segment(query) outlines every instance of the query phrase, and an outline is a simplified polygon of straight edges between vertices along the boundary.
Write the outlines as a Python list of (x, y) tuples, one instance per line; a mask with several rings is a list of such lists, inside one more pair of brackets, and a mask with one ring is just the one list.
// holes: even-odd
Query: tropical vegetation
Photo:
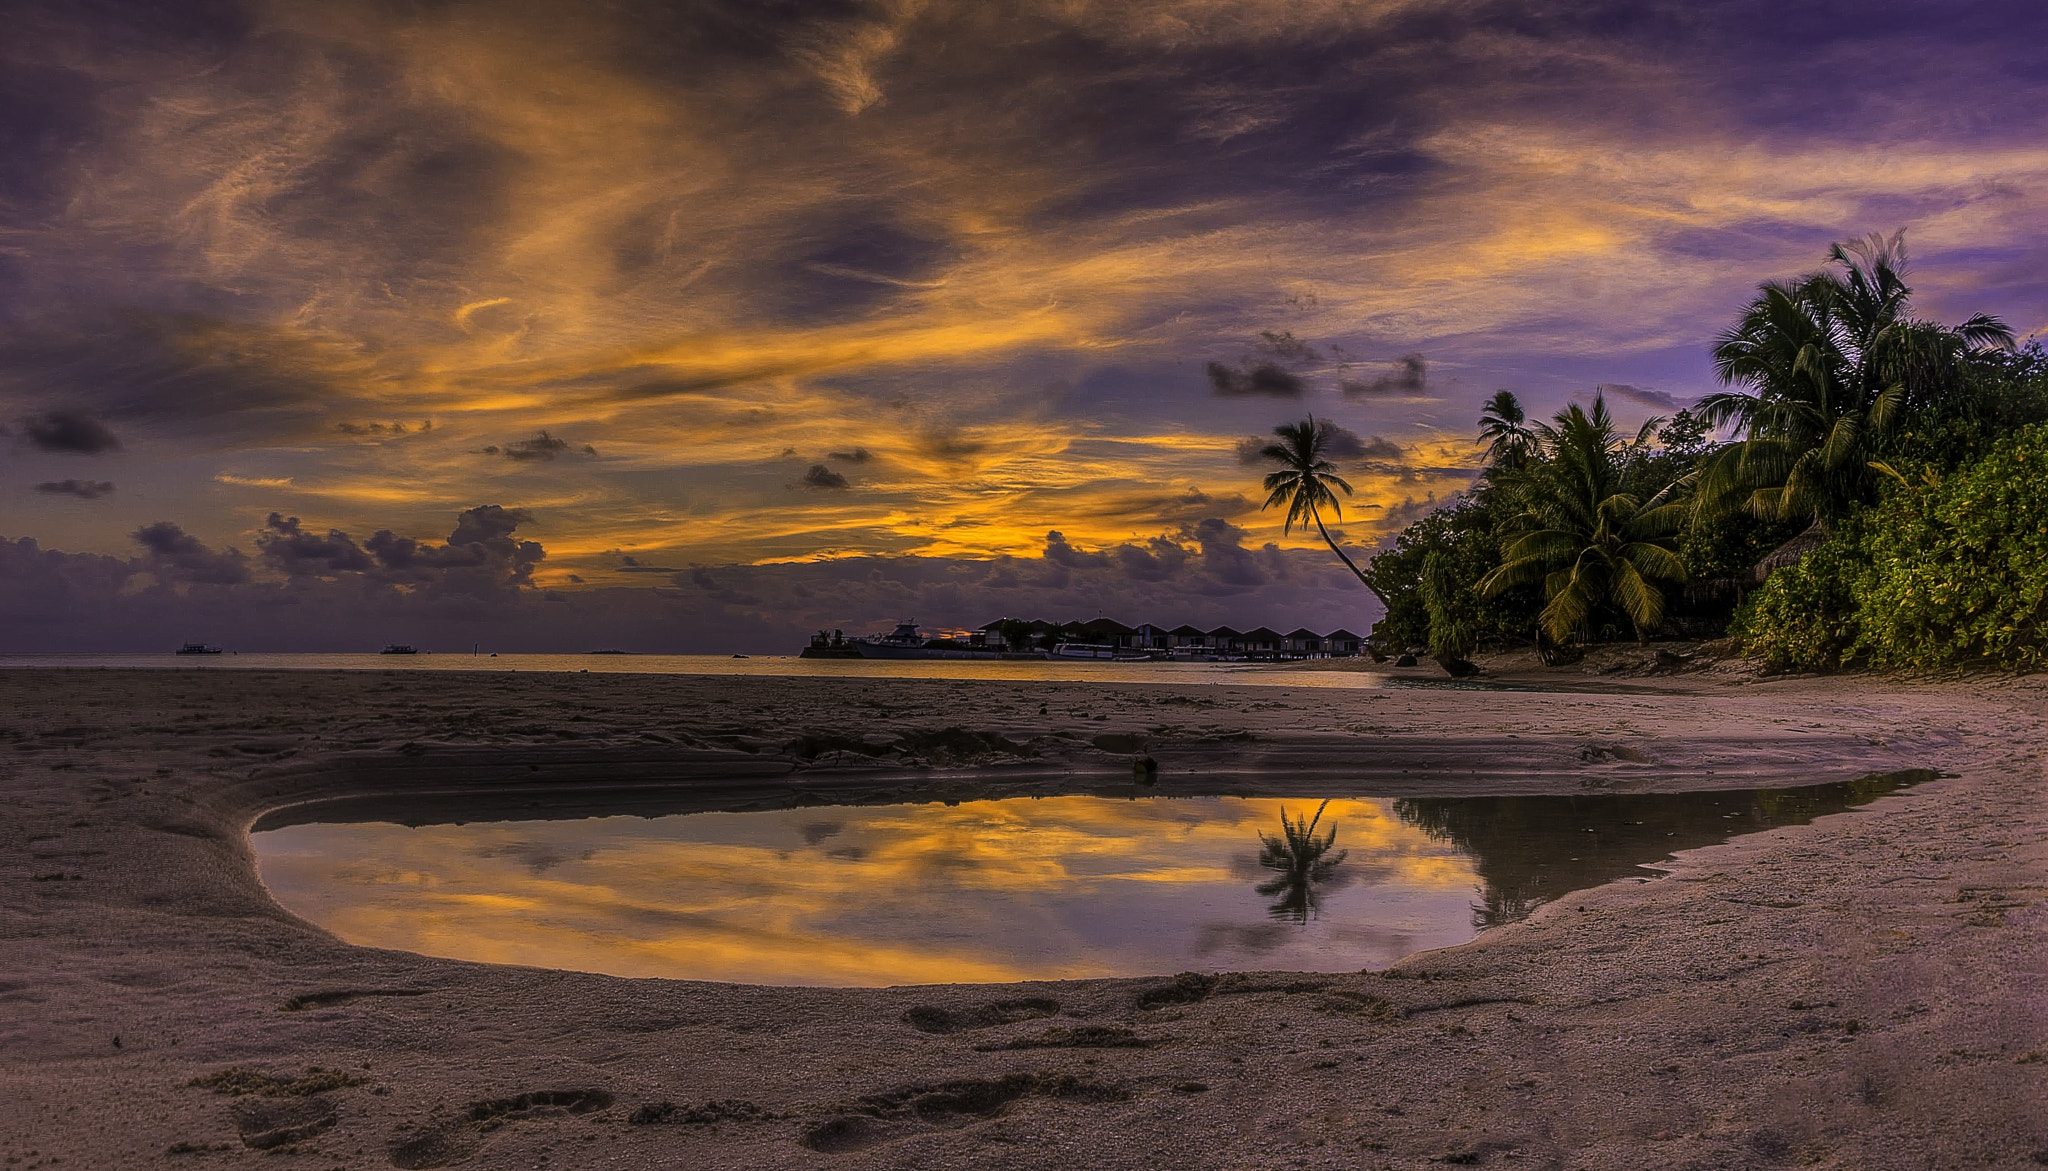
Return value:
[(1926, 670), (1980, 663), (2021, 670), (2038, 670), (2048, 658), (2048, 425), (2034, 425), (1996, 442), (1986, 454), (1945, 476), (1929, 466), (1916, 477), (1899, 477), (1877, 506), (1847, 518), (1831, 540), (1794, 565), (1778, 570), (1738, 617), (1736, 631), (1769, 666), (1782, 669), (1827, 669), (1860, 662), (1874, 667)]
[(1347, 485), (1328, 456), (1329, 426), (1312, 419), (1282, 428), (1264, 454), (1282, 467), (1267, 479), (1268, 505), (1288, 504), (1288, 526), (1310, 523), (1387, 606), (1373, 636), (1383, 648), (1426, 647), (1449, 666), (1482, 647), (1535, 646), (1555, 662), (1593, 641), (1733, 635), (1774, 669), (1807, 670), (1859, 665), (1924, 671), (1982, 665), (2035, 670), (2048, 658), (2048, 357), (2037, 343), (2019, 349), (2002, 321), (1978, 314), (1953, 327), (1914, 315), (1903, 238), (1872, 237), (1833, 246), (1822, 269), (1799, 279), (1765, 282), (1711, 349), (1722, 391), (1626, 434), (1601, 394), (1535, 422), (1511, 390), (1483, 401), (1475, 434), (1486, 455), (1471, 489), (1398, 532), (1360, 569), (1320, 524)]
[[(1632, 488), (1630, 472), (1647, 450), (1659, 419), (1646, 423), (1633, 441), (1624, 441), (1617, 433), (1603, 396), (1596, 395), (1590, 412), (1574, 403), (1557, 414), (1555, 426), (1540, 426), (1541, 474), (1527, 475), (1529, 509), (1509, 522), (1512, 538), (1502, 551), (1502, 562), (1475, 585), (1481, 595), (1498, 594), (1517, 586), (1542, 582), (1545, 604), (1536, 621), (1540, 631), (1554, 642), (1565, 642), (1603, 606), (1624, 612), (1640, 642), (1662, 622), (1665, 600), (1659, 582), (1683, 583), (1687, 574), (1673, 535), (1683, 521), (1684, 507), (1665, 501), (1672, 484), (1647, 501)], [(1514, 474), (1523, 474), (1530, 461), (1526, 453)]]
[(1743, 438), (1717, 452), (1705, 467), (1698, 495), (1700, 508), (1711, 513), (1739, 500), (1755, 515), (1831, 521), (1875, 500), (1874, 462), (1888, 452), (1887, 438), (1908, 413), (1937, 410), (1967, 382), (1972, 355), (2012, 346), (2012, 331), (1995, 318), (1977, 314), (1954, 329), (1910, 317), (1903, 237), (1873, 237), (1830, 248), (1831, 267), (1792, 282), (1768, 282), (1712, 351), (1716, 372), (1723, 383), (1744, 388), (1710, 395), (1700, 404), (1700, 415), (1711, 427), (1734, 426)]

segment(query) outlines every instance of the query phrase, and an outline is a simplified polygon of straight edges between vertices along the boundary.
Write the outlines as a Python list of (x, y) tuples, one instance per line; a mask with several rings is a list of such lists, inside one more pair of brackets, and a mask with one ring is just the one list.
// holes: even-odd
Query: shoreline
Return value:
[[(1567, 1166), (1723, 1165), (2017, 1165), (2048, 1145), (2036, 1055), (2048, 1047), (2048, 933), (2038, 876), (2048, 851), (2038, 753), (2042, 703), (2025, 681), (1994, 688), (1796, 679), (1757, 691), (1684, 675), (1635, 691), (1320, 690), (1200, 684), (1119, 696), (1120, 683), (698, 677), (132, 671), (78, 675), (0, 671), (9, 711), (0, 789), (14, 803), (3, 993), (21, 1016), (0, 1032), (0, 1073), (15, 1090), (0, 1111), (9, 1155), (100, 1165), (146, 1164), (187, 1142), (194, 1166), (229, 1160), (295, 1126), (312, 1129), (269, 1146), (279, 1166), (530, 1166), (551, 1150), (560, 1165), (815, 1166), (1149, 1166), (1199, 1134), (1198, 1167), (1287, 1159), (1383, 1167), (1514, 1158)], [(1167, 792), (1179, 768), (1266, 784), (1324, 784), (1350, 753), (1353, 783), (1425, 783), (1424, 794), (1746, 788), (1757, 774), (1887, 764), (1962, 772), (1846, 813), (1682, 853), (1665, 879), (1608, 883), (1453, 949), (1415, 954), (1384, 973), (1293, 978), (1281, 974), (869, 989), (713, 985), (482, 965), (351, 947), (281, 911), (256, 878), (245, 832), (283, 802), (350, 785), (414, 788), (434, 772), (573, 793), (579, 776), (687, 767), (776, 794), (897, 787), (922, 794), (1123, 785), (1137, 750), (1158, 755)], [(184, 1083), (235, 1066), (294, 1076), (309, 1065), (356, 1070), (371, 1081), (276, 1098), (219, 1096)], [(635, 1109), (744, 1098), (754, 1111), (699, 1122), (630, 1123)], [(527, 1102), (486, 1127), (469, 1105), (599, 1086), (614, 1104)], [(917, 1108), (918, 1087), (973, 1081), (975, 1110)], [(1770, 1101), (1786, 1085), (1825, 1084), (1806, 1116), (1782, 1119)], [(1729, 1050), (1734, 1034), (1781, 1037), (1773, 1049)], [(78, 1108), (125, 1122), (80, 1134)], [(1094, 1028), (1143, 1045), (1077, 1045)], [(1051, 999), (1052, 1013), (989, 1006)], [(327, 1118), (284, 1125), (286, 1106)]]
[(170, 653), (0, 653), (0, 671), (166, 671), (184, 673), (255, 671), (490, 675), (636, 675), (723, 678), (958, 680), (1009, 683), (1141, 684), (1355, 688), (1404, 687), (1460, 690), (1479, 689), (1568, 691), (1609, 689), (1612, 681), (1542, 670), (1531, 673), (1518, 655), (1481, 656), (1481, 660), (1506, 666), (1508, 673), (1458, 680), (1445, 675), (1431, 659), (1407, 669), (1361, 657), (1264, 662), (1049, 660), (807, 660), (791, 655), (742, 656), (637, 654), (614, 656), (589, 653), (516, 653), (481, 657), (455, 653), (393, 659), (374, 652), (244, 653), (196, 662)]

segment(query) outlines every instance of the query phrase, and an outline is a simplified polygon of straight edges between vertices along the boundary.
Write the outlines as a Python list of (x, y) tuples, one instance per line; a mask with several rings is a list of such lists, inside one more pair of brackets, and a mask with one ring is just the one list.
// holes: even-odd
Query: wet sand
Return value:
[[(2048, 1156), (2048, 818), (2039, 753), (2048, 689), (2031, 681), (1918, 685), (1854, 679), (1757, 681), (1724, 669), (1569, 693), (919, 681), (281, 672), (0, 671), (0, 883), (0, 1156), (15, 1166), (259, 1165), (267, 1167), (1422, 1167), (2039, 1166)], [(1383, 973), (1198, 977), (876, 989), (761, 988), (494, 967), (349, 946), (281, 911), (258, 883), (245, 832), (331, 798), (418, 812), (480, 794), (535, 809), (611, 808), (593, 790), (629, 788), (665, 811), (1012, 793), (1130, 792), (1140, 755), (1158, 761), (1157, 791), (1396, 796), (1742, 788), (1922, 767), (1955, 773), (1857, 811), (1685, 853), (1667, 880), (1616, 883), (1564, 898), (1467, 946), (1415, 955)]]

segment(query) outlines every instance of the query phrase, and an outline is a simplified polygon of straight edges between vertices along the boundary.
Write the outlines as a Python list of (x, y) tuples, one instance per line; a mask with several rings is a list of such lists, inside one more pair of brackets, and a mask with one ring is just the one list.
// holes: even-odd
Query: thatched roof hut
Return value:
[(1766, 556), (1757, 563), (1754, 570), (1755, 580), (1760, 583), (1766, 580), (1773, 571), (1798, 564), (1806, 555), (1823, 544), (1830, 534), (1820, 520), (1816, 519), (1808, 528), (1792, 538)]

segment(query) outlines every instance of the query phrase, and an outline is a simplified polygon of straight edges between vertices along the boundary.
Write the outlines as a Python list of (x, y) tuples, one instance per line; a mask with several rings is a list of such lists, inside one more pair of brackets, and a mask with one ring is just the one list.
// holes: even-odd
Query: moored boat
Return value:
[(1052, 657), (1066, 659), (1083, 659), (1112, 660), (1118, 658), (1120, 653), (1117, 648), (1109, 645), (1063, 642), (1055, 645), (1050, 652)]

